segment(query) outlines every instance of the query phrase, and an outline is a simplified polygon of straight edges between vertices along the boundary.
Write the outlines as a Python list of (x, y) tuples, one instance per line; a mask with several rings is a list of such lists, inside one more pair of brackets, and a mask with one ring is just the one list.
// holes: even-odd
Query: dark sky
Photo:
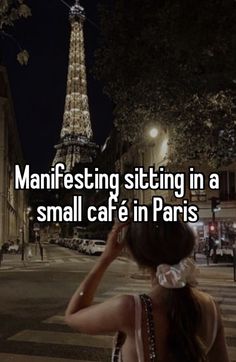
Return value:
[[(28, 66), (22, 67), (16, 61), (17, 50), (15, 45), (8, 41), (4, 41), (4, 46), (3, 62), (7, 65), (10, 81), (17, 123), (22, 144), (25, 160), (31, 164), (33, 171), (46, 171), (50, 165), (54, 155), (54, 146), (58, 141), (62, 123), (66, 85), (69, 46), (70, 26), (68, 19), (68, 9), (58, 0), (27, 0), (32, 10), (32, 17), (17, 24), (14, 30), (10, 30), (21, 44), (30, 54), (30, 60)], [(112, 108), (110, 100), (103, 94), (102, 84), (95, 80), (91, 73), (94, 60), (94, 51), (99, 43), (99, 30), (87, 21), (85, 27), (86, 62), (88, 73), (88, 91), (92, 125), (95, 140), (98, 144), (102, 144), (106, 138), (112, 126)], [(98, 0), (89, 1), (81, 0), (81, 4), (85, 7), (87, 17), (99, 25), (97, 10)], [(73, 4), (75, 0), (67, 0), (68, 4)]]

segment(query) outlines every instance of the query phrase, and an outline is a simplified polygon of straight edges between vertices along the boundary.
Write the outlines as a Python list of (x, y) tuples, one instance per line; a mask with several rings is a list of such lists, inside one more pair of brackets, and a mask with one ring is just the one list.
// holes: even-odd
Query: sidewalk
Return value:
[(202, 284), (211, 282), (218, 285), (220, 287), (228, 287), (226, 286), (235, 287), (236, 289), (236, 282), (234, 282), (234, 275), (233, 266), (229, 267), (225, 267), (223, 266), (221, 267), (213, 265), (214, 266), (204, 267), (199, 267), (200, 271), (199, 282)]
[(9, 270), (20, 267), (25, 266), (23, 267), (27, 267), (31, 265), (48, 263), (48, 259), (46, 250), (44, 249), (43, 262), (41, 259), (40, 254), (38, 249), (37, 254), (35, 252), (35, 247), (31, 245), (32, 256), (30, 257), (26, 256), (28, 255), (28, 250), (26, 249), (24, 257), (24, 259), (22, 262), (22, 255), (20, 254), (5, 254), (3, 255), (3, 259), (0, 267), (0, 271)]

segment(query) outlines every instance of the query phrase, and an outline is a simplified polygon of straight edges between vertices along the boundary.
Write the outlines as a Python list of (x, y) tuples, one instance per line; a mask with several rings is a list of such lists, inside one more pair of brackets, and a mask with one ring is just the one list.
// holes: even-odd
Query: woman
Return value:
[[(128, 225), (115, 225), (109, 235), (106, 248), (96, 264), (75, 293), (70, 301), (66, 311), (65, 319), (68, 325), (80, 332), (90, 334), (105, 334), (119, 331), (113, 354), (112, 360), (126, 362), (147, 362), (151, 361), (172, 362), (229, 362), (222, 322), (219, 310), (211, 296), (198, 290), (196, 286), (196, 269), (189, 256), (192, 252), (194, 245), (194, 237), (190, 228), (182, 222), (164, 222), (161, 214), (158, 222), (138, 223), (132, 222)], [(93, 299), (97, 288), (107, 268), (120, 253), (125, 244), (138, 265), (150, 271), (152, 282), (152, 288), (149, 294), (140, 296), (126, 295), (118, 296), (100, 304), (92, 305)], [(124, 242), (119, 242), (119, 235), (123, 227), (128, 227)]]

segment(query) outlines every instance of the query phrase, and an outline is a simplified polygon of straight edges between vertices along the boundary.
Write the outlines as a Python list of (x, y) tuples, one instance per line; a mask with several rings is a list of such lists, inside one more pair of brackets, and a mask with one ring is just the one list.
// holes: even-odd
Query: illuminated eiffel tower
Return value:
[(87, 86), (85, 60), (84, 47), (84, 39), (83, 28), (85, 19), (84, 8), (80, 5), (79, 0), (76, 0), (74, 5), (70, 8), (71, 35), (70, 42), (69, 65), (68, 69), (67, 88), (63, 122), (60, 137), (60, 143), (55, 146), (56, 150), (56, 154), (52, 165), (54, 165), (59, 162), (65, 163), (67, 171), (72, 171), (77, 164), (91, 163), (96, 155), (96, 144), (92, 142), (93, 135), (91, 126), (87, 92)]

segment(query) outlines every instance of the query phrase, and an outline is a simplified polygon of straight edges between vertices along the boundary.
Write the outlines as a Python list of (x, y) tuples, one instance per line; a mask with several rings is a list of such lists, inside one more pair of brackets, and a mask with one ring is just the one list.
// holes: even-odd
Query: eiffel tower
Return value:
[(96, 155), (96, 144), (92, 142), (93, 133), (91, 126), (87, 92), (87, 85), (85, 61), (84, 42), (84, 38), (83, 29), (85, 18), (84, 8), (80, 4), (79, 0), (76, 0), (74, 5), (70, 9), (70, 13), (69, 17), (71, 25), (71, 33), (70, 44), (69, 61), (67, 83), (67, 89), (63, 121), (60, 137), (60, 143), (55, 146), (56, 154), (52, 164), (54, 165), (59, 162), (66, 164), (66, 171), (72, 171), (76, 165), (91, 163)]

